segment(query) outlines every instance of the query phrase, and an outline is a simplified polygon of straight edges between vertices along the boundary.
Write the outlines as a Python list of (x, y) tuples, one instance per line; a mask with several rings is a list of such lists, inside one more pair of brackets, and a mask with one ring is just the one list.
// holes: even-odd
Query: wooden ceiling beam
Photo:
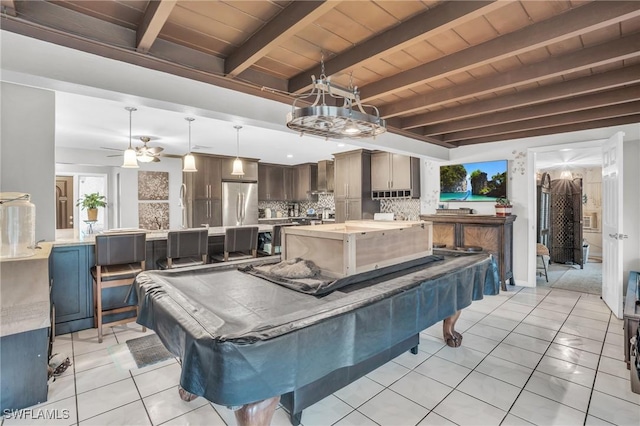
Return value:
[(19, 15), (15, 18), (9, 17), (2, 21), (2, 29), (7, 29), (5, 25), (11, 22), (22, 22), (34, 27), (38, 27), (47, 31), (52, 34), (65, 34), (72, 38), (84, 38), (88, 40), (106, 45), (110, 45), (135, 50), (135, 31), (55, 4), (50, 2), (38, 1), (24, 1), (19, 3)]
[[(183, 77), (252, 95), (290, 104), (291, 98), (280, 93), (260, 90), (264, 84), (254, 84), (247, 78), (244, 82), (223, 77), (224, 61), (220, 58), (161, 39), (157, 39), (151, 51), (146, 54), (135, 52), (135, 31), (93, 18), (47, 2), (22, 2), (21, 6), (30, 8), (29, 17), (38, 23), (19, 18), (6, 17), (2, 22), (2, 29), (37, 39), (108, 58)], [(265, 75), (261, 75), (259, 83), (269, 82), (269, 86), (282, 91), (286, 90), (286, 81)], [(91, 38), (77, 33), (76, 28), (92, 28), (95, 33)], [(256, 74), (263, 74), (256, 71), (250, 75), (257, 79)]]
[[(337, 74), (368, 60), (381, 57), (401, 50), (431, 35), (445, 31), (460, 25), (505, 5), (495, 1), (465, 1), (463, 2), (447, 2), (417, 15), (402, 23), (357, 45), (350, 49), (341, 53), (325, 62), (325, 74), (329, 76)], [(320, 76), (322, 72), (320, 64), (291, 78), (289, 82), (289, 91), (293, 93), (300, 92), (310, 88), (310, 75)]]
[(451, 87), (434, 91), (380, 107), (380, 115), (384, 118), (415, 112), (435, 106), (518, 86), (568, 73), (640, 56), (640, 32), (625, 37), (570, 53), (566, 55), (552, 58), (497, 75), (479, 79)]
[(572, 132), (616, 126), (629, 124), (640, 123), (640, 114), (633, 114), (624, 116), (599, 120), (595, 120), (587, 122), (557, 126), (504, 134), (493, 136), (479, 138), (466, 140), (454, 143), (457, 147), (471, 145), (521, 139), (532, 137), (542, 136), (563, 133)]
[(508, 34), (493, 39), (473, 47), (468, 48), (361, 87), (361, 100), (370, 103), (373, 99), (409, 89), (435, 79), (442, 78), (506, 58), (510, 57), (602, 28), (609, 25), (639, 16), (640, 10), (636, 1), (624, 2), (593, 2)]
[(573, 98), (522, 108), (514, 109), (498, 113), (493, 113), (462, 120), (453, 121), (425, 127), (422, 135), (431, 136), (463, 131), (467, 130), (532, 119), (612, 105), (640, 100), (640, 85), (635, 85), (589, 95), (579, 96)]
[(452, 143), (468, 139), (473, 139), (503, 134), (526, 131), (549, 127), (554, 127), (623, 116), (637, 114), (640, 110), (640, 101), (636, 101), (627, 103), (562, 114), (517, 122), (470, 130), (451, 133), (444, 136), (444, 141)]
[(149, 51), (176, 4), (178, 0), (152, 0), (149, 3), (136, 33), (136, 50), (143, 53)]
[(462, 119), (509, 109), (561, 99), (573, 96), (577, 96), (603, 90), (608, 90), (625, 85), (640, 83), (640, 65), (636, 65), (579, 78), (507, 95), (454, 107), (421, 114), (403, 118), (398, 126), (407, 129), (417, 128), (454, 120)]
[(301, 30), (338, 5), (339, 1), (294, 1), (254, 34), (241, 46), (229, 55), (225, 63), (225, 74), (229, 77), (235, 77), (271, 51), (285, 40), (291, 37)]
[(439, 136), (425, 136), (414, 132), (410, 130), (405, 130), (387, 125), (387, 132), (399, 135), (429, 143), (447, 148), (455, 148), (456, 146), (451, 143), (443, 141), (443, 138)]
[(0, 2), (1, 12), (2, 14), (12, 16), (17, 16), (16, 2), (13, 0), (1, 0)]

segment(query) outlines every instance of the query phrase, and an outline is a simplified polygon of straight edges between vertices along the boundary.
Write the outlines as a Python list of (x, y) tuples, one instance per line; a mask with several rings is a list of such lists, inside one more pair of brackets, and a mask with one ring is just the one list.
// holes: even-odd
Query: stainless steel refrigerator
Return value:
[(222, 182), (222, 226), (233, 226), (258, 224), (258, 188), (257, 183)]

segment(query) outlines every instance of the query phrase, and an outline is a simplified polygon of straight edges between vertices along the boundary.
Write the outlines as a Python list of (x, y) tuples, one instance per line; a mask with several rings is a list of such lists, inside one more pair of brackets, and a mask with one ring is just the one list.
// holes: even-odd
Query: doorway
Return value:
[(56, 176), (56, 229), (72, 229), (74, 226), (74, 214), (73, 197), (74, 191), (73, 180), (73, 176)]
[[(595, 294), (602, 294), (602, 249), (601, 216), (600, 206), (601, 202), (602, 140), (568, 145), (531, 148), (531, 158), (533, 195), (530, 199), (533, 205), (529, 209), (532, 220), (537, 220), (541, 210), (540, 205), (541, 179), (543, 175), (547, 178), (551, 192), (551, 181), (560, 182), (564, 179), (582, 183), (579, 198), (571, 198), (572, 211), (577, 215), (562, 235), (569, 233), (574, 240), (569, 251), (572, 256), (560, 256), (556, 253), (555, 261), (549, 262), (549, 256), (544, 256), (548, 271), (548, 280), (540, 273), (543, 269), (541, 260), (534, 249), (529, 261), (529, 282), (535, 282), (537, 286), (558, 288)], [(535, 248), (540, 239), (540, 230), (535, 227), (529, 234), (529, 245)], [(553, 243), (550, 235), (545, 246), (551, 251)], [(552, 222), (554, 212), (548, 211), (549, 220)], [(549, 210), (553, 206), (549, 202)]]

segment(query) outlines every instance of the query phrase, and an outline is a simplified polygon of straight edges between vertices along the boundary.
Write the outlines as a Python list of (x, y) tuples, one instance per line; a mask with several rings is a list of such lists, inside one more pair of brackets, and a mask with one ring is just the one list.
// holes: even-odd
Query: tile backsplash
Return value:
[[(305, 216), (308, 209), (313, 208), (317, 213), (321, 213), (323, 208), (335, 209), (334, 197), (333, 194), (318, 194), (318, 201), (304, 201), (298, 202), (300, 214), (301, 216)], [(261, 201), (257, 204), (259, 209), (264, 209), (269, 208), (272, 210), (272, 214), (276, 215), (279, 211), (283, 217), (286, 217), (288, 205), (293, 202), (279, 201)]]
[(419, 220), (420, 210), (420, 199), (382, 199), (380, 202), (380, 213), (395, 213), (395, 220)]
[[(385, 213), (394, 213), (397, 220), (419, 220), (420, 210), (420, 199), (384, 199), (380, 201), (380, 212)], [(334, 194), (318, 194), (318, 201), (303, 201), (298, 203), (301, 216), (305, 216), (308, 209), (313, 208), (316, 212), (321, 213), (323, 208), (335, 209)], [(274, 218), (278, 211), (284, 218), (287, 213), (287, 208), (290, 203), (283, 201), (261, 201), (257, 204), (259, 209), (271, 208)]]

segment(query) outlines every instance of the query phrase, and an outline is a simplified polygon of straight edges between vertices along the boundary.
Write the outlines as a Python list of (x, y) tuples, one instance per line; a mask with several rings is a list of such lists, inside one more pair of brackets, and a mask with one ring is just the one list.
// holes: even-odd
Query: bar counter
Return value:
[[(53, 244), (54, 246), (77, 245), (95, 245), (95, 236), (104, 233), (117, 232), (113, 229), (98, 233), (93, 233), (89, 234), (72, 230), (56, 230), (56, 238)], [(125, 229), (121, 229), (122, 232), (147, 232), (147, 241), (151, 241), (166, 240), (168, 232), (181, 230), (182, 229), (159, 230), (148, 230), (142, 229), (129, 228)], [(222, 226), (218, 227), (209, 227), (209, 236), (224, 236), (227, 227)], [(260, 233), (271, 232), (273, 228), (273, 224), (267, 223), (261, 223), (257, 225)], [(257, 226), (255, 225), (243, 225), (246, 226)]]

